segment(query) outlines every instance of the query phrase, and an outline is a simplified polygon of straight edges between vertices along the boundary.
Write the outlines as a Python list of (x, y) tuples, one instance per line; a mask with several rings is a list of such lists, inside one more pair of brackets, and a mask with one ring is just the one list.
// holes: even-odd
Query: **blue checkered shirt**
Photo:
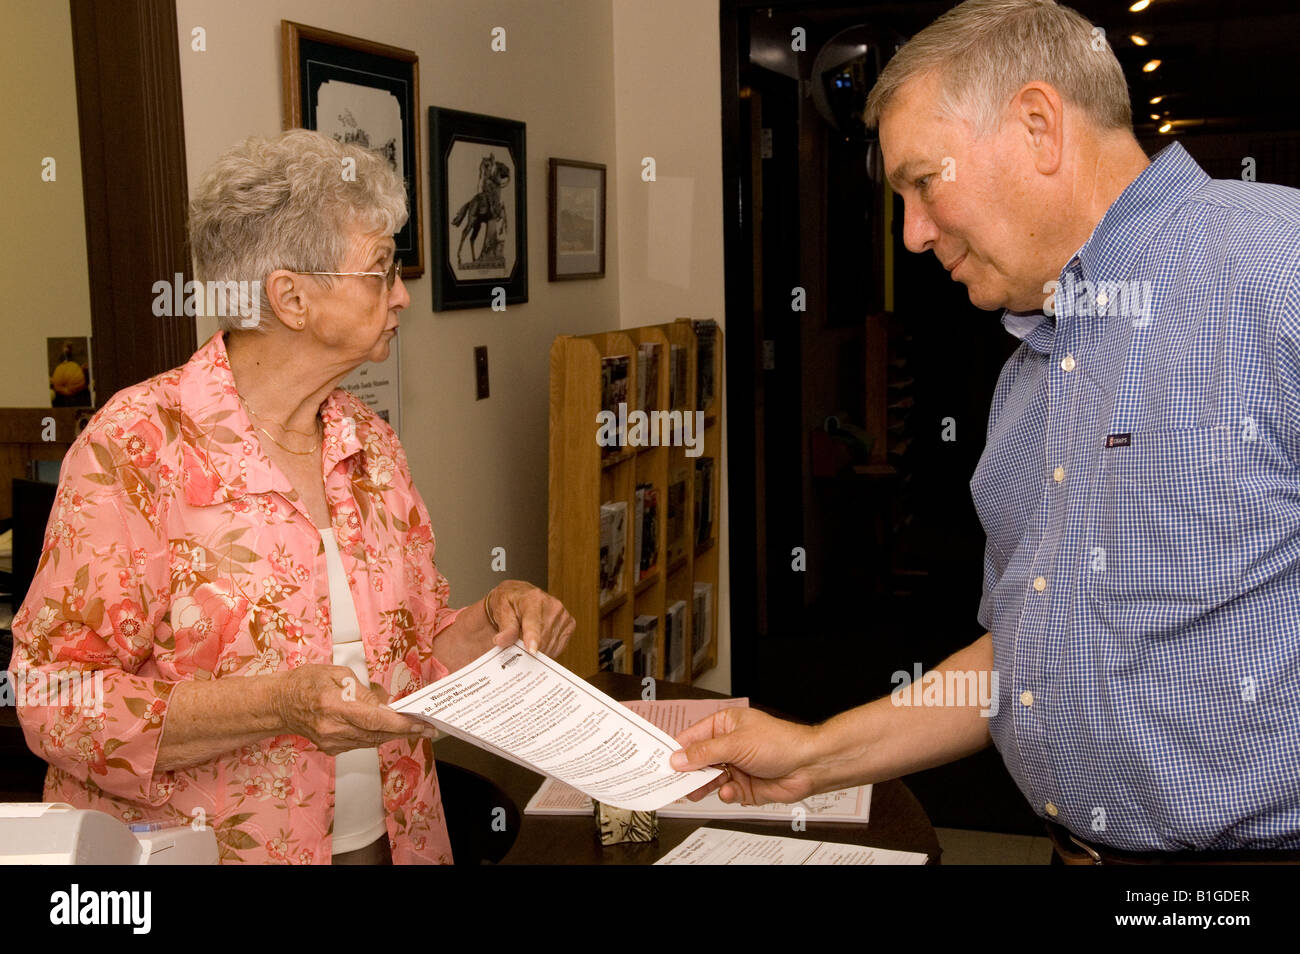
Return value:
[(1009, 770), (1034, 810), (1094, 842), (1139, 852), (1300, 846), (1300, 191), (1259, 183), (1211, 179), (1179, 144), (1166, 147), (1119, 197), (1061, 273), (1054, 299), (1037, 315), (1003, 314), (1003, 324), (1023, 341), (1004, 366), (992, 400), (985, 449), (970, 485), (987, 540), (979, 620), (993, 635), (999, 692), (990, 732)]

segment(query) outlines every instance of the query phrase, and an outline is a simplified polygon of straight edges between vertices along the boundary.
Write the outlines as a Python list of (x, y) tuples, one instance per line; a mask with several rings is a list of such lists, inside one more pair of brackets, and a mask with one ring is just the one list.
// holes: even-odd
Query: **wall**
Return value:
[[(0, 298), (7, 312), (0, 321), (0, 407), (48, 407), (50, 403), (46, 337), (89, 335), (91, 328), (78, 124), (74, 75), (70, 9), (66, 0), (9, 0), (5, 7), (5, 30), (0, 32), (0, 87), (4, 90), (1, 126), (11, 137), (0, 158)], [(55, 181), (42, 180), (43, 158), (55, 159)]]
[[(490, 571), (490, 548), (506, 547), (508, 576), (546, 585), (548, 386), (550, 341), (559, 333), (584, 334), (618, 327), (620, 266), (611, 9), (609, 0), (565, 0), (564, 4), (498, 0), (446, 3), (410, 0), (360, 4), (345, 0), (177, 0), (187, 155), (191, 185), (220, 152), (246, 135), (276, 133), (281, 127), (280, 18), (415, 50), (419, 57), (424, 215), (429, 216), (427, 107), (438, 104), (527, 122), (529, 301), (500, 314), (487, 309), (433, 314), (426, 217), (426, 276), (408, 284), (412, 300), (401, 326), (402, 435), (416, 482), (429, 506), (438, 538), (438, 565), (451, 582), (453, 605), (467, 604), (504, 577)], [(607, 277), (601, 280), (553, 283), (546, 281), (546, 161), (549, 155), (595, 161), (609, 165)], [(492, 397), (475, 401), (472, 348), (488, 345)], [(490, 51), (490, 29), (506, 27), (507, 52)], [(206, 30), (206, 52), (191, 51), (191, 30), (200, 26)]]
[[(613, 62), (616, 111), (619, 225), (620, 326), (628, 327), (665, 322), (678, 317), (715, 318), (725, 330), (723, 241), (719, 6), (716, 0), (613, 0)], [(720, 486), (720, 577), (718, 603), (719, 664), (698, 683), (722, 692), (730, 691), (729, 549), (726, 431), (724, 423)], [(642, 180), (642, 159), (655, 158), (656, 182)], [(725, 422), (725, 370), (723, 416)]]

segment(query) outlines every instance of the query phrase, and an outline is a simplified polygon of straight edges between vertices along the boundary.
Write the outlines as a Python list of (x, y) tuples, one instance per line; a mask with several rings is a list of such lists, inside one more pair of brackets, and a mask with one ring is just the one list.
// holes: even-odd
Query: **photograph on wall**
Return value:
[(81, 336), (47, 338), (47, 355), (52, 407), (93, 407), (90, 367), (89, 337)]
[(548, 281), (600, 278), (605, 276), (605, 195), (606, 167), (602, 164), (574, 160), (551, 158), (549, 162), (548, 217)]
[(434, 311), (499, 306), (527, 301), (525, 123), (438, 107), (429, 108), (431, 153), (432, 255), (436, 270), (433, 303)]
[(414, 52), (287, 21), (281, 21), (284, 65), (285, 128), (299, 127), (319, 131), (341, 142), (352, 143), (380, 153), (406, 184), (408, 220), (394, 238), (403, 280), (415, 279), (424, 273), (421, 184), (418, 133), (418, 58)]

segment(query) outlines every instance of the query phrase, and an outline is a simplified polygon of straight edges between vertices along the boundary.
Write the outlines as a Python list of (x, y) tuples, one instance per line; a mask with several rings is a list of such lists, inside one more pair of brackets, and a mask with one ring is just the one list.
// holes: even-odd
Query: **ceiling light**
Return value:
[(1138, 0), (1129, 7), (1130, 12), (1139, 13), (1150, 5), (1150, 0)]
[(1142, 68), (1143, 72), (1150, 73), (1156, 70), (1160, 66), (1162, 61), (1159, 59), (1154, 59), (1144, 64)]
[(1152, 113), (1151, 115), (1150, 113), (1150, 119), (1154, 121), (1159, 120), (1160, 118), (1159, 114)]
[(1159, 127), (1158, 132), (1163, 134), (1171, 131), (1172, 127), (1172, 122), (1167, 122)]
[(1133, 43), (1139, 47), (1143, 47), (1147, 46), (1149, 42), (1146, 38), (1139, 34), (1134, 34), (1129, 37)]
[(1153, 97), (1149, 100), (1149, 104), (1154, 105), (1159, 104), (1163, 99), (1164, 97), (1163, 94)]

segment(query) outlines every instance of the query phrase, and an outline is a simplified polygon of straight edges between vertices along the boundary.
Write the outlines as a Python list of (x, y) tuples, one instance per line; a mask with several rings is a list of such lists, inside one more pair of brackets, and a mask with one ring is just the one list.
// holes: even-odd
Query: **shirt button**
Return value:
[(1032, 706), (1033, 702), (1033, 693), (1027, 690), (1021, 693), (1020, 698), (1021, 703), (1026, 707)]
[(1047, 584), (1045, 578), (1039, 576), (1033, 581), (1033, 585), (1036, 590), (1040, 592), (1044, 590)]
[(1065, 473), (1064, 468), (1057, 466), (1053, 472), (1054, 480), (1059, 483), (1064, 480)]
[(1058, 808), (1050, 801), (1045, 803), (1045, 810), (1049, 816), (1054, 817), (1058, 816)]
[(1098, 305), (1102, 307), (1105, 307), (1109, 300), (1106, 294), (1103, 293), (1098, 295), (1096, 300)]
[(1060, 363), (1061, 368), (1066, 372), (1072, 371), (1076, 366), (1076, 362), (1072, 355), (1067, 354), (1063, 360)]

